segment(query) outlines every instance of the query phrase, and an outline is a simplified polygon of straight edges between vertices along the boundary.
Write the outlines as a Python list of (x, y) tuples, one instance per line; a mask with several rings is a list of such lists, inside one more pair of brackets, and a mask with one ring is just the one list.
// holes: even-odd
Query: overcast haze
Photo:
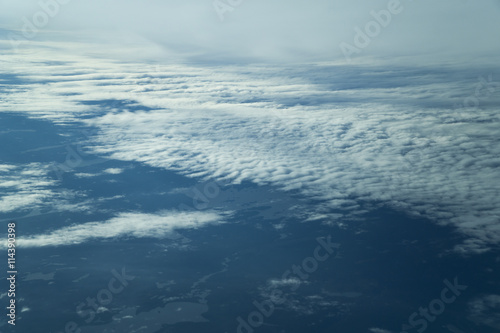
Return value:
[[(280, 1), (243, 0), (230, 11), (223, 12), (221, 20), (212, 0), (200, 1), (72, 1), (61, 6), (59, 11), (34, 39), (99, 41), (108, 44), (135, 44), (148, 45), (153, 55), (160, 58), (173, 53), (192, 59), (216, 61), (270, 60), (277, 61), (344, 61), (339, 45), (343, 42), (353, 44), (356, 26), (364, 30), (366, 24), (374, 19), (370, 14), (372, 10), (376, 12), (387, 9), (390, 0), (364, 1), (301, 1)], [(500, 50), (500, 43), (498, 39), (500, 8), (498, 0), (470, 1), (400, 0), (400, 13), (393, 15), (390, 22), (355, 58), (385, 56), (424, 56), (429, 54), (455, 60), (470, 60), (475, 58), (496, 55)], [(1, 1), (2, 7), (7, 9), (0, 13), (2, 28), (19, 32), (23, 26), (23, 17), (31, 18), (40, 8), (38, 1)], [(156, 53), (155, 47), (161, 47), (161, 53)]]

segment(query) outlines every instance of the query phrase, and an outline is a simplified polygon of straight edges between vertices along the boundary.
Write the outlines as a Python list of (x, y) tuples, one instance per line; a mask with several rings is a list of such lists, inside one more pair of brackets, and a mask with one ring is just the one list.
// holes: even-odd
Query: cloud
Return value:
[[(358, 201), (379, 202), (414, 215), (429, 218), (444, 224), (452, 224), (473, 239), (456, 250), (480, 252), (500, 239), (497, 223), (499, 185), (489, 180), (498, 178), (498, 150), (493, 143), (498, 116), (494, 107), (497, 97), (485, 98), (480, 109), (454, 109), (453, 102), (474, 93), (474, 82), (464, 80), (461, 84), (471, 88), (463, 92), (456, 82), (445, 82), (431, 74), (414, 72), (420, 82), (406, 85), (405, 80), (393, 87), (389, 82), (398, 74), (386, 73), (375, 74), (367, 81), (341, 91), (319, 84), (281, 80), (279, 74), (268, 80), (257, 68), (255, 74), (263, 75), (258, 82), (251, 76), (230, 73), (224, 82), (220, 72), (217, 78), (200, 74), (195, 79), (185, 78), (181, 84), (167, 78), (157, 85), (160, 90), (145, 92), (136, 98), (142, 104), (159, 110), (110, 113), (87, 122), (101, 129), (97, 151), (116, 159), (142, 162), (152, 166), (176, 170), (188, 176), (216, 177), (238, 183), (248, 180), (261, 185), (274, 184), (285, 190), (298, 190), (308, 197), (320, 200), (324, 203), (323, 213), (336, 209), (362, 211)], [(322, 77), (313, 70), (307, 80), (316, 81)], [(387, 87), (371, 88), (372, 82), (386, 82)], [(186, 86), (182, 91), (172, 91), (178, 85)]]
[(118, 168), (108, 168), (99, 173), (84, 173), (86, 172), (75, 173), (74, 176), (80, 178), (90, 178), (97, 177), (105, 175), (117, 175), (123, 173), (124, 169)]
[[(308, 281), (292, 281), (296, 279), (286, 279), (278, 280), (274, 280), (268, 281), (267, 286), (260, 288), (260, 295), (262, 300), (269, 300), (286, 310), (296, 312), (302, 315), (310, 315), (328, 310), (330, 314), (340, 315), (344, 315), (350, 312), (351, 303), (339, 301), (337, 297), (330, 295), (324, 291), (320, 294), (316, 293), (312, 294), (306, 293), (306, 295), (294, 292), (293, 290), (297, 288), (302, 284), (308, 284)], [(275, 293), (275, 288), (281, 288), (280, 293)], [(292, 291), (288, 291), (287, 290), (288, 286)]]
[(109, 168), (103, 171), (103, 172), (107, 174), (110, 174), (115, 175), (120, 174), (125, 170), (118, 168)]
[(82, 201), (75, 203), (71, 203), (78, 193), (65, 189), (57, 189), (58, 182), (49, 176), (51, 170), (49, 165), (38, 163), (29, 163), (31, 164), (9, 165), (4, 165), (0, 166), (0, 213), (4, 214), (29, 210), (33, 213), (40, 210), (53, 211), (61, 211), (66, 210), (81, 211), (89, 209), (86, 202)]
[(173, 233), (176, 229), (196, 229), (207, 225), (211, 225), (223, 223), (224, 215), (213, 212), (174, 212), (166, 211), (155, 214), (137, 213), (122, 213), (115, 217), (105, 222), (90, 222), (61, 228), (48, 233), (21, 237), (17, 238), (16, 242), (18, 246), (27, 248), (32, 247), (59, 246), (72, 245), (79, 244), (93, 240), (111, 239), (123, 237), (150, 238), (162, 238), (167, 237)]
[(377, 328), (370, 328), (370, 332), (377, 333), (391, 333), (391, 331), (385, 329)]
[(90, 178), (99, 176), (99, 174), (82, 173), (75, 173), (74, 176), (80, 178)]
[[(500, 183), (492, 181), (500, 176), (500, 149), (497, 142), (499, 85), (496, 67), (478, 66), (470, 68), (455, 64), (405, 67), (400, 64), (379, 63), (375, 66), (348, 66), (324, 63), (304, 65), (197, 66), (182, 64), (140, 64), (120, 63), (46, 50), (27, 60), (11, 61), (13, 71), (20, 74), (22, 84), (13, 84), (0, 111), (15, 111), (60, 122), (80, 121), (99, 130), (99, 135), (93, 136), (94, 152), (120, 160), (141, 162), (151, 166), (173, 170), (188, 176), (224, 179), (235, 184), (248, 181), (261, 185), (273, 185), (285, 191), (296, 191), (317, 203), (305, 219), (323, 218), (338, 222), (340, 212), (352, 218), (382, 205), (457, 228), (468, 239), (455, 250), (465, 252), (482, 252), (500, 243), (500, 231), (498, 227)], [(42, 60), (52, 58), (61, 62), (39, 67)]]
[(474, 300), (469, 303), (469, 314), (468, 318), (474, 322), (479, 325), (486, 325), (498, 330), (500, 327), (500, 317), (499, 313), (500, 307), (500, 295), (491, 294)]
[(275, 279), (271, 280), (268, 282), (269, 286), (273, 288), (292, 287), (298, 288), (302, 283), (306, 283), (307, 284), (308, 283), (297, 278), (288, 278), (286, 279)]

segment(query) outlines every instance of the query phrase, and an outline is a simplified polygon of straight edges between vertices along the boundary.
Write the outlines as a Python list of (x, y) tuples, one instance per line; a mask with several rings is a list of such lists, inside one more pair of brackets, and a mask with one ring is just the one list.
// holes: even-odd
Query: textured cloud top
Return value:
[[(82, 56), (69, 59), (49, 51), (41, 51), (31, 60), (12, 62), (12, 69), (19, 81), (10, 85), (1, 110), (26, 112), (33, 116), (60, 122), (82, 121), (97, 128), (99, 134), (91, 138), (95, 152), (120, 160), (141, 162), (152, 166), (174, 170), (192, 177), (209, 177), (229, 180), (234, 183), (245, 181), (276, 186), (284, 190), (297, 190), (308, 198), (319, 200), (315, 212), (326, 216), (338, 208), (358, 215), (367, 208), (360, 203), (393, 207), (405, 212), (426, 217), (443, 224), (451, 224), (470, 237), (468, 242), (456, 249), (482, 251), (500, 240), (498, 225), (500, 184), (495, 181), (499, 177), (498, 108), (500, 88), (495, 71), (487, 67), (464, 69), (458, 66), (407, 68), (345, 66), (322, 64), (288, 67), (259, 65), (242, 67), (236, 66), (143, 65), (138, 67), (132, 63), (115, 63), (100, 59), (89, 68), (90, 59)], [(36, 66), (52, 54), (58, 62)]]

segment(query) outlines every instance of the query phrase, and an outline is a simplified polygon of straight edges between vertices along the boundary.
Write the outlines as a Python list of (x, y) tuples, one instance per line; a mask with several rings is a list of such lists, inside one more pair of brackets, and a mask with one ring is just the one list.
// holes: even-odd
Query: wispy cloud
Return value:
[(500, 327), (500, 317), (499, 313), (500, 307), (500, 295), (491, 294), (486, 296), (475, 299), (469, 303), (469, 314), (468, 318), (473, 321), (477, 324), (482, 325), (486, 325), (498, 330)]
[(370, 332), (377, 333), (391, 333), (391, 331), (385, 329), (377, 328), (370, 328)]
[(75, 202), (74, 200), (76, 193), (70, 190), (58, 188), (58, 182), (49, 176), (50, 168), (48, 165), (40, 163), (29, 163), (31, 164), (9, 165), (4, 165), (0, 166), (0, 213), (10, 213), (31, 210), (31, 211), (43, 209), (54, 211), (66, 210), (70, 209), (79, 211), (89, 209), (84, 201)]
[(273, 288), (290, 287), (298, 288), (302, 283), (308, 284), (307, 283), (306, 281), (301, 281), (300, 279), (296, 278), (288, 278), (284, 279), (275, 279), (268, 281), (269, 286)]
[[(103, 222), (90, 222), (61, 228), (48, 233), (35, 235), (24, 237), (19, 237), (16, 242), (19, 247), (34, 247), (59, 246), (80, 244), (92, 240), (112, 239), (122, 237), (151, 238), (163, 238), (172, 235), (173, 231), (180, 229), (194, 229), (209, 225), (214, 225), (224, 223), (224, 214), (213, 212), (184, 212), (166, 211), (155, 214), (137, 213), (122, 213), (115, 217)], [(2, 244), (4, 248), (6, 244)]]

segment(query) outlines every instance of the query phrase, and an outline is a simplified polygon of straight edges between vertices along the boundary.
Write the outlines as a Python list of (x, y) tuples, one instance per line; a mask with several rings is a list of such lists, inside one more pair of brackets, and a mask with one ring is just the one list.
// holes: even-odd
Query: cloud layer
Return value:
[(138, 161), (152, 166), (174, 170), (188, 176), (225, 179), (237, 184), (245, 181), (276, 186), (284, 190), (299, 191), (304, 197), (316, 200), (315, 215), (337, 220), (339, 211), (361, 214), (367, 211), (361, 204), (383, 205), (459, 228), (470, 239), (456, 250), (481, 252), (500, 241), (500, 231), (498, 227), (500, 184), (494, 180), (500, 176), (500, 166), (497, 128), (500, 121), (498, 111), (500, 87), (495, 69), (482, 66), (467, 68), (456, 65), (420, 67), (396, 67), (385, 64), (356, 67), (326, 64), (292, 66), (195, 66), (183, 65), (119, 63), (41, 50), (33, 57), (11, 59), (12, 71), (21, 82), (11, 85), (0, 111), (17, 111), (59, 122), (82, 121), (100, 131), (94, 138), (94, 151), (119, 160)]

